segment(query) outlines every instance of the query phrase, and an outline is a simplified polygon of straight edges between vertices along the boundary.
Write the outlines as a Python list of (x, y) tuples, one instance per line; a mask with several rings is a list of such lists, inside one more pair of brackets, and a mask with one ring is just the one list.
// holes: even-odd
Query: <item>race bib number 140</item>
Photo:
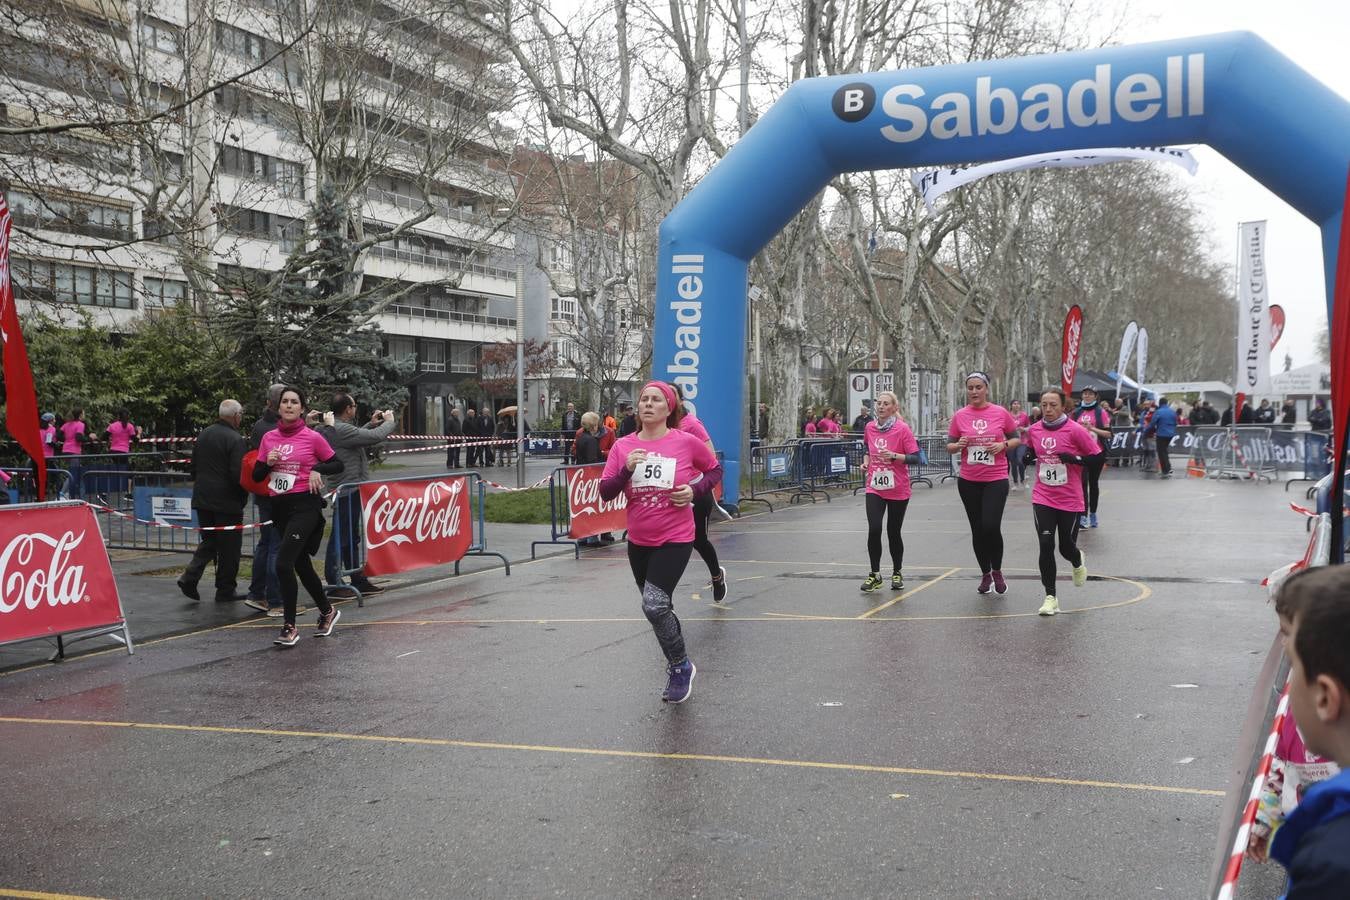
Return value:
[(894, 470), (890, 468), (877, 468), (872, 471), (869, 480), (869, 487), (878, 491), (887, 491), (893, 489), (896, 485), (896, 478)]

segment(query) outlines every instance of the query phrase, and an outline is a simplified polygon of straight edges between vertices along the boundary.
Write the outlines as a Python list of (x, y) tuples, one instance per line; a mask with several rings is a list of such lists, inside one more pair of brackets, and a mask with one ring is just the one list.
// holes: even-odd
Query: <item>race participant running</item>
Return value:
[(1063, 390), (1050, 387), (1041, 396), (1042, 419), (1028, 428), (1029, 454), (1034, 457), (1036, 474), (1032, 495), (1034, 520), (1039, 542), (1039, 568), (1046, 595), (1038, 614), (1052, 617), (1059, 612), (1056, 588), (1055, 540), (1058, 535), (1059, 553), (1072, 564), (1073, 585), (1082, 587), (1087, 577), (1085, 554), (1075, 545), (1080, 516), (1083, 511), (1082, 470), (1086, 461), (1101, 449), (1096, 437), (1065, 414), (1066, 399)]
[(323, 500), (324, 476), (342, 473), (343, 464), (325, 438), (317, 431), (307, 427), (304, 420), (305, 397), (297, 387), (286, 387), (279, 397), (277, 426), (262, 436), (253, 472), (254, 481), (266, 481), (272, 501), (272, 520), (280, 539), (275, 565), (277, 579), (284, 606), (284, 626), (274, 643), (288, 648), (300, 640), (296, 624), (298, 577), (320, 610), (315, 637), (330, 635), (340, 613), (327, 598), (322, 581), (313, 569), (312, 558), (319, 548), (324, 530)]
[[(725, 601), (727, 594), (726, 570), (720, 564), (717, 552), (708, 535), (708, 526), (711, 513), (717, 502), (712, 491), (698, 493), (693, 503), (695, 534), (693, 549), (697, 551), (709, 569), (714, 602), (721, 603)], [(714, 445), (706, 429), (699, 420), (684, 408), (682, 391), (679, 385), (674, 385), (681, 412), (678, 428), (705, 443), (710, 452), (716, 453)]]
[(1001, 571), (1003, 552), (1001, 520), (1009, 491), (1009, 465), (1007, 451), (1021, 445), (1016, 423), (1006, 409), (988, 401), (989, 381), (984, 373), (975, 371), (966, 378), (967, 405), (953, 415), (949, 431), (948, 452), (961, 454), (958, 490), (970, 524), (974, 551), (982, 573), (977, 593), (986, 594), (992, 589), (1000, 595), (1007, 593), (1007, 586)]
[(715, 456), (705, 443), (677, 428), (682, 412), (673, 386), (654, 380), (643, 387), (638, 402), (639, 431), (616, 440), (607, 460), (599, 490), (603, 499), (612, 501), (622, 491), (627, 499), (628, 555), (633, 575), (641, 593), (643, 610), (667, 660), (668, 681), (661, 698), (666, 702), (681, 703), (690, 696), (696, 668), (687, 654), (679, 620), (673, 611), (672, 596), (689, 560), (695, 534), (692, 504), (699, 494), (711, 492), (724, 474)]
[(1096, 438), (1098, 444), (1096, 453), (1087, 457), (1083, 466), (1084, 488), (1087, 509), (1080, 519), (1080, 528), (1098, 528), (1097, 510), (1100, 492), (1099, 479), (1106, 462), (1106, 449), (1111, 437), (1110, 425), (1111, 417), (1104, 404), (1099, 402), (1095, 388), (1085, 386), (1081, 393), (1081, 400), (1070, 417)]
[(1023, 409), (1023, 402), (1019, 399), (1013, 399), (1009, 405), (1008, 409), (1016, 424), (1020, 445), (1010, 450), (1008, 455), (1011, 475), (1013, 484), (1020, 490), (1025, 490), (1026, 486), (1025, 481), (1025, 438), (1026, 430), (1030, 424), (1030, 420), (1027, 414)]
[(860, 589), (865, 592), (874, 592), (884, 584), (879, 576), (882, 520), (886, 518), (888, 544), (893, 566), (891, 590), (903, 590), (902, 567), (904, 549), (902, 537), (903, 520), (912, 491), (907, 464), (921, 462), (920, 449), (910, 427), (898, 416), (898, 399), (892, 391), (882, 391), (876, 397), (875, 406), (878, 418), (868, 421), (864, 430), (865, 452), (863, 463), (866, 480), (865, 504), (868, 523), (867, 547), (870, 565), (869, 574)]

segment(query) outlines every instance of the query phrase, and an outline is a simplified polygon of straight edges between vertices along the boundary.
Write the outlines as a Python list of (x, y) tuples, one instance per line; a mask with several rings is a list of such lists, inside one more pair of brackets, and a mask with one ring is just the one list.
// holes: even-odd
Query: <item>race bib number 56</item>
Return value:
[(995, 465), (994, 454), (991, 447), (987, 445), (972, 445), (967, 447), (966, 459), (968, 464), (974, 465), (991, 466)]
[(668, 490), (673, 488), (676, 466), (676, 459), (657, 455), (648, 455), (634, 470), (631, 483), (634, 488), (651, 488)]

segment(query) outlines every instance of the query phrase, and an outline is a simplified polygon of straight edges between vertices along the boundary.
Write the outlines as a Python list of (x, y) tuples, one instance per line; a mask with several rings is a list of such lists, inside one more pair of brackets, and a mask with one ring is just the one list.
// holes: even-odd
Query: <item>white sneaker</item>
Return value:
[(1046, 595), (1044, 602), (1038, 611), (1038, 615), (1043, 616), (1055, 616), (1059, 611), (1059, 605), (1057, 599), (1054, 595)]

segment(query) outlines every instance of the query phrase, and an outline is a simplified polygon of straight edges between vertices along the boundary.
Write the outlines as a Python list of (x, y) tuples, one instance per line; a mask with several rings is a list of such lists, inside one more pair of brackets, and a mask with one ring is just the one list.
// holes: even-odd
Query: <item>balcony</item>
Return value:
[(515, 271), (479, 263), (471, 263), (443, 254), (435, 254), (378, 244), (371, 248), (371, 254), (379, 258), (397, 260), (424, 266), (511, 280), (515, 280)]
[[(461, 312), (443, 309), (393, 304), (385, 308), (385, 312), (392, 315), (399, 315), (417, 318), (459, 322), (484, 325), (515, 328), (517, 320), (513, 317), (501, 317)], [(464, 371), (459, 364), (451, 363), (451, 371)], [(466, 371), (477, 371), (472, 366)]]

